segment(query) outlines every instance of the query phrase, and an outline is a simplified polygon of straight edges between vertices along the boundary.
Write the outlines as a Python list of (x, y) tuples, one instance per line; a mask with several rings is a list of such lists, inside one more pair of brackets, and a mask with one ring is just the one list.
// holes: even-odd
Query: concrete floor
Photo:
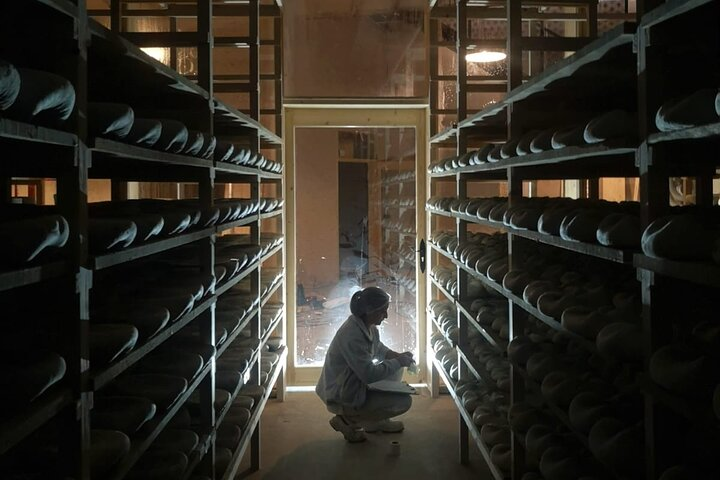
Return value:
[[(251, 480), (266, 479), (304, 479), (321, 480), (389, 478), (394, 480), (411, 479), (483, 480), (492, 478), (477, 448), (471, 442), (469, 466), (460, 465), (458, 458), (458, 412), (452, 400), (447, 394), (433, 400), (427, 393), (413, 397), (413, 406), (409, 412), (399, 418), (405, 422), (405, 431), (398, 434), (368, 434), (368, 441), (357, 444), (349, 444), (327, 424), (331, 415), (314, 393), (288, 393), (286, 402), (269, 401), (263, 414), (261, 425), (261, 470), (251, 474), (241, 474), (237, 477)], [(394, 440), (400, 441), (400, 456), (390, 456), (390, 442)], [(241, 473), (250, 463), (246, 453)]]

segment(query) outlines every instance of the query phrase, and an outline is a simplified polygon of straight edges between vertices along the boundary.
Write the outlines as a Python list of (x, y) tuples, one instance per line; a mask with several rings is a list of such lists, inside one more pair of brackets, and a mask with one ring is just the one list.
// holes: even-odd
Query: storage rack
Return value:
[[(447, 2), (432, 0), (430, 4), (430, 77), (431, 133), (445, 138), (435, 138), (436, 141), (447, 140), (452, 136), (453, 127), (463, 119), (483, 109), (483, 103), (500, 99), (502, 95), (543, 70), (548, 60), (544, 58), (545, 52), (573, 52), (581, 48), (598, 35), (598, 20), (618, 17), (598, 13), (597, 0), (582, 0), (557, 2), (529, 1), (524, 0), (519, 2), (458, 0), (454, 2)], [(469, 73), (467, 63), (457, 59), (464, 59), (466, 54), (481, 50), (506, 51), (513, 60), (504, 71), (500, 70), (480, 75)], [(441, 105), (441, 93), (445, 85), (455, 85), (455, 106)], [(555, 22), (570, 22), (571, 30), (559, 35), (548, 27)], [(482, 31), (485, 24), (500, 26), (500, 35), (504, 29), (504, 37)], [(452, 67), (448, 72), (448, 57), (454, 59)], [(488, 34), (495, 38), (484, 38)], [(503, 65), (499, 62), (491, 65)]]
[[(183, 48), (193, 48), (197, 50), (197, 72), (187, 72), (186, 77), (197, 82), (214, 95), (232, 105), (242, 104), (241, 111), (255, 120), (259, 120), (271, 132), (279, 134), (281, 130), (282, 92), (282, 23), (280, 2), (255, 0), (243, 4), (218, 1), (200, 1), (195, 4), (181, 0), (166, 2), (159, 8), (155, 2), (143, 2), (124, 0), (111, 0), (109, 8), (88, 10), (91, 16), (109, 19), (110, 29), (123, 35), (139, 47), (152, 48), (166, 48), (170, 50), (170, 66), (177, 70), (179, 66), (178, 51)], [(227, 52), (233, 49), (238, 52), (247, 51), (248, 62), (235, 66), (239, 71), (216, 73), (217, 67), (230, 68), (218, 62), (220, 51)], [(161, 20), (166, 23), (169, 31), (155, 32), (139, 31), (128, 26), (130, 20)], [(273, 142), (261, 136), (264, 148), (274, 149)], [(227, 34), (229, 23), (240, 32), (231, 35)], [(187, 31), (192, 26), (196, 31)]]
[[(251, 450), (251, 468), (258, 469), (260, 464), (259, 423), (263, 408), (277, 383), (278, 398), (283, 398), (283, 379), (287, 348), (277, 350), (278, 359), (270, 371), (261, 371), (260, 354), (272, 334), (284, 337), (285, 327), (283, 276), (262, 290), (263, 270), (274, 271), (283, 264), (282, 209), (252, 214), (240, 219), (103, 254), (88, 249), (88, 178), (112, 179), (112, 202), (127, 199), (126, 182), (185, 182), (198, 185), (198, 205), (212, 207), (215, 182), (247, 184), (253, 200), (258, 203), (261, 195), (278, 195), (282, 188), (282, 174), (139, 147), (88, 135), (87, 110), (88, 101), (111, 101), (127, 103), (143, 116), (179, 119), (192, 128), (244, 145), (274, 149), (276, 161), (281, 161), (281, 139), (251, 117), (211, 95), (212, 87), (203, 88), (147, 55), (129, 41), (108, 30), (90, 18), (84, 1), (35, 0), (3, 6), (3, 42), (0, 57), (21, 66), (57, 73), (70, 81), (76, 90), (74, 115), (58, 129), (1, 118), (0, 141), (7, 155), (2, 166), (2, 178), (8, 192), (14, 177), (49, 178), (57, 180), (57, 207), (71, 228), (67, 246), (47, 261), (1, 272), (3, 301), (49, 294), (54, 314), (63, 321), (55, 347), (68, 366), (64, 378), (36, 400), (0, 420), (0, 461), (3, 469), (12, 466), (13, 474), (30, 475), (34, 469), (42, 469), (36, 474), (90, 479), (91, 428), (94, 399), (118, 378), (185, 333), (195, 332), (213, 352), (204, 354), (203, 368), (187, 380), (187, 389), (132, 438), (130, 450), (101, 477), (123, 479), (191, 396), (199, 395), (198, 443), (189, 453), (183, 479), (202, 473), (210, 478), (233, 478), (247, 450)], [(191, 248), (188, 259), (196, 262), (207, 275), (213, 272), (216, 239), (238, 227), (250, 230), (250, 242), (263, 243), (264, 222), (280, 222), (269, 226), (280, 238), (233, 277), (210, 288), (199, 302), (164, 329), (108, 365), (93, 365), (90, 353), (89, 327), (93, 319), (90, 306), (101, 299), (94, 295), (130, 269), (181, 249)], [(262, 384), (266, 390), (258, 398), (225, 471), (215, 469), (215, 436), (232, 402), (242, 392), (241, 387)], [(255, 349), (228, 404), (221, 408), (215, 403), (215, 364), (244, 330), (256, 339)], [(224, 339), (216, 334), (221, 331), (215, 321), (215, 303), (231, 289), (244, 287), (256, 304)], [(18, 465), (24, 451), (42, 447), (55, 452), (53, 463)], [(269, 324), (261, 325), (264, 310), (275, 313)], [(15, 478), (3, 470), (3, 478)], [(208, 8), (210, 2), (198, 2)]]
[[(657, 109), (668, 100), (705, 88), (717, 88), (718, 35), (717, 31), (718, 3), (707, 1), (669, 1), (638, 4), (638, 25), (625, 23), (508, 93), (506, 98), (457, 123), (458, 127), (439, 132), (430, 140), (435, 161), (456, 159), (488, 142), (503, 143), (530, 130), (549, 127), (551, 122), (571, 123), (615, 107), (638, 112), (637, 137), (507, 158), (499, 161), (466, 166), (465, 162), (431, 173), (431, 194), (461, 198), (506, 196), (511, 206), (523, 197), (523, 182), (547, 179), (583, 179), (582, 194), (597, 198), (599, 177), (639, 177), (641, 232), (654, 220), (669, 213), (668, 177), (690, 177), (695, 180), (697, 205), (711, 206), (713, 199), (712, 181), (717, 172), (718, 123), (668, 132), (658, 132), (654, 124)], [(471, 225), (507, 232), (510, 270), (524, 267), (517, 263), (527, 248), (541, 246), (577, 255), (578, 260), (604, 262), (635, 273), (642, 287), (642, 343), (637, 347), (645, 361), (638, 376), (621, 392), (644, 398), (641, 418), (644, 440), (644, 459), (635, 467), (641, 472), (631, 478), (657, 479), (671, 468), (708, 469), (709, 453), (688, 452), (702, 441), (715, 445), (719, 424), (706, 397), (702, 401), (673, 393), (654, 383), (648, 372), (651, 357), (661, 347), (677, 341), (688, 312), (675, 299), (682, 295), (711, 304), (719, 284), (717, 265), (651, 258), (636, 251), (575, 242), (478, 218), (461, 212), (429, 208), (431, 236), (441, 229), (455, 231), (459, 242), (465, 239)], [(527, 313), (556, 331), (566, 331), (561, 324), (498, 283), (460, 262), (453, 254), (432, 243), (429, 247), (430, 265), (450, 265), (457, 271), (458, 294), (451, 294), (437, 281), (432, 279), (429, 298), (447, 298), (458, 310), (460, 379), (483, 376), (462, 346), (469, 329), (477, 329), (491, 347), (493, 337), (468, 315), (465, 293), (468, 278), (480, 279), (489, 289), (508, 299), (510, 339), (520, 335), (527, 324)], [(490, 464), (490, 448), (478, 437), (475, 425), (464, 409), (461, 396), (454, 393), (456, 382), (436, 359), (433, 365), (455, 399), (461, 414), (460, 444), (462, 461), (467, 460), (469, 433)], [(504, 473), (491, 464), (494, 477), (520, 479), (527, 470), (522, 436), (512, 435), (512, 470)], [(532, 392), (534, 383), (522, 366), (513, 364), (511, 404), (516, 405)], [(588, 446), (588, 434), (575, 431), (563, 409), (546, 400), (543, 407), (581, 443)], [(627, 478), (600, 462), (596, 466), (607, 478)], [(681, 61), (692, 69), (673, 72), (671, 65)], [(677, 438), (690, 439), (693, 447), (679, 448)], [(581, 340), (578, 344), (591, 351), (595, 344)], [(459, 146), (456, 153), (448, 149), (450, 144)], [(501, 180), (500, 187), (487, 188)], [(598, 105), (600, 95), (606, 104)]]

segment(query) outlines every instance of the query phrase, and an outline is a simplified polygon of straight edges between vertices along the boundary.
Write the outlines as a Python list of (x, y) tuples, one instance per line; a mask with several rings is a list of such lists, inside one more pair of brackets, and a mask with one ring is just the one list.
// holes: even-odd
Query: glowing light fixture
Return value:
[(140, 49), (145, 53), (162, 63), (167, 64), (169, 63), (169, 49), (161, 47), (145, 47)]
[(505, 52), (497, 51), (492, 51), (482, 50), (480, 51), (474, 52), (467, 54), (465, 58), (467, 62), (484, 63), (490, 63), (499, 61), (504, 60), (507, 56)]

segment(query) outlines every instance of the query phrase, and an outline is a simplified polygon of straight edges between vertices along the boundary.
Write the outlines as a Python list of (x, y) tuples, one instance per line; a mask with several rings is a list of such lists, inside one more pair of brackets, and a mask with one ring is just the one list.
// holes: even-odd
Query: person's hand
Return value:
[(410, 352), (403, 352), (396, 357), (402, 367), (408, 367), (414, 362), (413, 360), (412, 353)]

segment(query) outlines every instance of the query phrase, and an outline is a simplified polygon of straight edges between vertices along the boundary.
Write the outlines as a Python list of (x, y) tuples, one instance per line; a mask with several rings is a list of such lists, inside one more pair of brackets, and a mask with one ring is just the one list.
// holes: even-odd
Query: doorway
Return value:
[(289, 350), (287, 378), (289, 385), (312, 385), (317, 381), (327, 348), (336, 330), (349, 315), (349, 299), (357, 289), (375, 285), (384, 289), (393, 297), (388, 320), (382, 325), (381, 334), (384, 343), (395, 351), (413, 350), (421, 368), (418, 375), (407, 379), (413, 382), (423, 382), (427, 371), (426, 359), (425, 284), (417, 259), (417, 252), (425, 231), (424, 201), (426, 188), (425, 169), (427, 154), (427, 108), (415, 106), (404, 108), (377, 106), (348, 107), (299, 105), (285, 107), (285, 181), (286, 217), (287, 329)]

